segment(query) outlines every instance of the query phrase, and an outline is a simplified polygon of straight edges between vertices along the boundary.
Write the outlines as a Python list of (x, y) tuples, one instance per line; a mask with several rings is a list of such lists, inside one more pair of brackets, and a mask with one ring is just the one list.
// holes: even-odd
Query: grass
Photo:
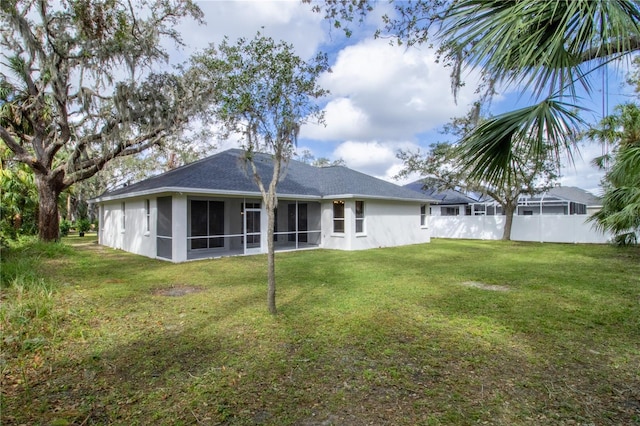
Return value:
[(272, 317), (266, 310), (266, 257), (258, 256), (228, 258), (175, 265), (97, 246), (94, 238), (72, 237), (54, 246), (25, 242), (2, 253), (2, 359), (1, 423), (57, 425), (124, 424), (327, 425), (461, 425), (484, 424), (502, 425), (575, 424), (616, 425), (640, 424), (640, 250), (597, 246), (434, 240), (431, 244), (356, 252), (318, 250), (277, 254), (278, 316)]

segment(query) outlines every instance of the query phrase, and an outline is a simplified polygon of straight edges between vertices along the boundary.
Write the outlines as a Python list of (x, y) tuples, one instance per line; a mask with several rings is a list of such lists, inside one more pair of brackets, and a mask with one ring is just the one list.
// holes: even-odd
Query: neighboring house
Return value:
[[(601, 209), (601, 199), (578, 187), (572, 187), (556, 186), (544, 193), (533, 196), (524, 195), (520, 197), (515, 215), (521, 216), (542, 215), (590, 215)], [(440, 191), (430, 188), (424, 188), (421, 180), (405, 185), (407, 189), (412, 189), (438, 201), (438, 205), (431, 208), (431, 216), (475, 216), (484, 215), (488, 216), (503, 215), (502, 207), (489, 197), (463, 193), (452, 189)]]
[[(600, 199), (577, 187), (565, 187), (557, 186), (542, 194), (531, 196), (521, 197), (513, 219), (511, 239), (521, 241), (580, 243), (606, 243), (612, 238), (611, 234), (597, 230), (587, 218), (601, 207)], [(431, 236), (438, 238), (501, 239), (506, 219), (499, 204), (492, 200), (473, 201), (477, 196), (470, 197), (457, 191), (447, 191), (439, 192), (422, 188), (418, 182), (407, 185), (440, 201), (442, 206), (458, 208), (456, 215), (440, 214), (437, 206), (432, 209), (433, 214), (429, 221)]]
[[(243, 150), (231, 149), (146, 180), (103, 194), (92, 201), (99, 206), (99, 243), (145, 256), (179, 262), (195, 259), (266, 252), (267, 215), (258, 188), (251, 175), (250, 166), (243, 163)], [(427, 226), (428, 208), (434, 200), (422, 194), (372, 177), (341, 166), (318, 168), (291, 159), (277, 187), (278, 203), (274, 241), (277, 250), (291, 250), (316, 247), (345, 250), (354, 250), (430, 242), (430, 232)], [(271, 155), (255, 154), (254, 161), (264, 182), (270, 182), (273, 168)]]
[(564, 186), (557, 186), (552, 188), (545, 193), (534, 197), (524, 198), (521, 201), (518, 214), (526, 215), (537, 214), (542, 210), (542, 214), (559, 214), (563, 215), (582, 214), (591, 215), (601, 209), (602, 205), (602, 199), (587, 191), (578, 187)]
[(576, 186), (555, 186), (548, 191), (545, 195), (548, 197), (555, 197), (559, 200), (563, 200), (576, 205), (586, 206), (584, 208), (580, 207), (580, 211), (585, 213), (577, 213), (575, 207), (572, 209), (570, 204), (563, 209), (563, 214), (585, 214), (590, 216), (602, 208), (602, 199), (583, 189)]
[(472, 206), (480, 200), (468, 196), (459, 191), (453, 189), (449, 189), (440, 191), (432, 188), (425, 188), (423, 182), (419, 180), (405, 185), (404, 187), (421, 193), (430, 198), (438, 201), (438, 205), (430, 207), (430, 216), (450, 216), (473, 215)]

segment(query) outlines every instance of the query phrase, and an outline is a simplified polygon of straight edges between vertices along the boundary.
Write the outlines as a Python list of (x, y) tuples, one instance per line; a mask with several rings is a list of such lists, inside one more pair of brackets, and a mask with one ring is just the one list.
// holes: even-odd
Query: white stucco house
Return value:
[[(267, 214), (258, 189), (243, 161), (243, 151), (231, 149), (145, 180), (101, 195), (93, 200), (99, 208), (99, 244), (150, 257), (176, 262), (206, 258), (266, 252)], [(425, 195), (341, 166), (318, 168), (291, 159), (277, 187), (278, 201), (275, 235), (276, 250), (292, 250), (310, 248), (353, 250), (423, 243), (431, 241), (427, 218), (430, 204), (435, 201)], [(254, 159), (264, 183), (271, 181), (272, 157), (265, 154), (257, 154)]]

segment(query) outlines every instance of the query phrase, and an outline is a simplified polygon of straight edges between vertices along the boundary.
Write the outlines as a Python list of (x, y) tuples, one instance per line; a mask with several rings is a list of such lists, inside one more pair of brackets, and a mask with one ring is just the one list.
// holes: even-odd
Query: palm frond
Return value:
[(637, 230), (640, 226), (640, 187), (634, 186), (625, 186), (612, 189), (606, 193), (603, 199), (603, 208), (588, 219), (593, 222), (595, 227), (600, 230), (613, 232), (615, 234), (623, 234)]
[(640, 188), (640, 146), (634, 146), (623, 149), (618, 155), (615, 166), (611, 170), (608, 175), (608, 179), (615, 185), (633, 185)]
[(465, 167), (473, 177), (482, 179), (493, 184), (497, 185), (509, 179), (509, 171), (515, 165), (513, 152), (521, 152), (529, 158), (537, 159), (540, 164), (547, 159), (550, 153), (556, 160), (560, 159), (561, 151), (565, 150), (570, 157), (577, 148), (575, 144), (577, 129), (584, 123), (577, 112), (582, 108), (575, 105), (565, 103), (553, 98), (548, 98), (541, 103), (499, 115), (483, 123), (461, 141), (458, 148), (461, 156), (466, 159)]
[(541, 95), (546, 87), (551, 94), (563, 88), (575, 95), (574, 85), (579, 82), (588, 90), (590, 86), (585, 74), (606, 62), (633, 51), (640, 49), (640, 9), (637, 2), (622, 0), (599, 0), (577, 1), (573, 0), (547, 1), (460, 0), (452, 6), (444, 22), (441, 38), (465, 48), (465, 58), (471, 66), (481, 68), (490, 74), (496, 81), (524, 83), (533, 89), (536, 95)]

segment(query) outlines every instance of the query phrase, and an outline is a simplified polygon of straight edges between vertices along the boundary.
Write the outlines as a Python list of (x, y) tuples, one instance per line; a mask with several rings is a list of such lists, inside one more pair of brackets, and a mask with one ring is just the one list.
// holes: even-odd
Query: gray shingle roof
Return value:
[(429, 197), (438, 200), (440, 205), (456, 205), (477, 203), (477, 200), (466, 195), (459, 191), (451, 189), (441, 191), (431, 188), (424, 188), (424, 183), (420, 180), (404, 185), (404, 187), (424, 194)]
[(578, 187), (564, 186), (560, 186), (552, 188), (548, 192), (548, 194), (552, 195), (572, 201), (584, 204), (587, 206), (602, 206), (602, 199), (585, 190)]
[[(128, 197), (137, 195), (173, 191), (187, 191), (215, 193), (242, 193), (259, 195), (259, 190), (251, 175), (250, 165), (245, 167), (243, 160), (243, 150), (231, 149), (134, 184), (105, 193), (95, 199), (97, 201)], [(277, 187), (278, 196), (333, 198), (337, 196), (358, 196), (366, 198), (425, 201), (433, 201), (429, 197), (408, 189), (341, 166), (318, 168), (291, 159)], [(270, 182), (273, 168), (271, 155), (266, 154), (256, 154), (254, 162), (265, 185)]]
[(526, 197), (527, 200), (535, 202), (542, 200), (549, 202), (552, 201), (560, 201), (564, 202), (569, 201), (584, 204), (590, 207), (598, 207), (602, 206), (602, 202), (600, 198), (595, 196), (589, 192), (578, 187), (571, 187), (560, 186), (549, 189), (547, 192), (530, 197)]

